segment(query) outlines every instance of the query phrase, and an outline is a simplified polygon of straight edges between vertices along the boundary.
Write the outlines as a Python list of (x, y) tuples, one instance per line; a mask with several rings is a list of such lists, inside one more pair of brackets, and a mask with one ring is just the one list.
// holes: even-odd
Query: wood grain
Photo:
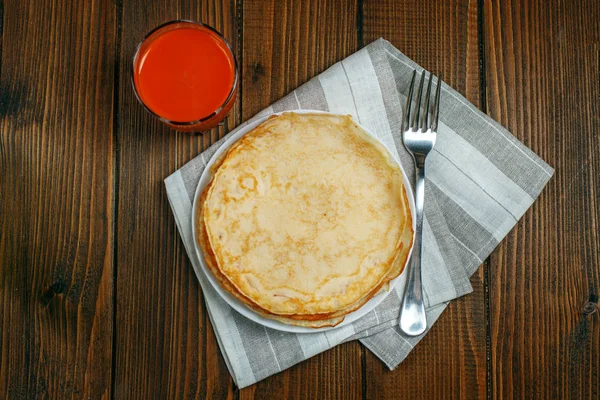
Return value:
[(357, 3), (339, 0), (330, 1), (320, 0), (303, 1), (299, 0), (269, 0), (265, 1), (251, 0), (243, 3), (243, 81), (242, 120), (247, 119), (337, 62), (358, 50), (358, 34), (356, 25), (357, 13)]
[(112, 290), (114, 141), (112, 129), (114, 52), (116, 37), (116, 7), (111, 1), (23, 0), (0, 2), (2, 45), (0, 87), (0, 398), (18, 399), (43, 398), (109, 398), (111, 394)]
[(362, 399), (362, 366), (361, 359), (363, 350), (357, 342), (350, 342), (338, 346), (292, 367), (276, 375), (247, 388), (240, 390), (235, 393), (240, 400), (260, 399)]
[(149, 115), (136, 100), (131, 85), (131, 60), (137, 44), (147, 32), (162, 23), (176, 19), (191, 19), (207, 23), (222, 32), (237, 47), (236, 9), (234, 2), (208, 1), (160, 1), (130, 0), (123, 3), (121, 14), (121, 35), (118, 67), (119, 75), (117, 141), (118, 174), (116, 250), (116, 285), (115, 398), (199, 398), (216, 399), (231, 396), (232, 382), (216, 343), (205, 308), (200, 287), (179, 236), (167, 198), (163, 180), (200, 152), (239, 121), (239, 104), (224, 127), (197, 136), (171, 131)]
[(600, 72), (600, 8), (597, 1), (485, 1), (485, 57), (489, 114), (535, 151), (557, 171), (542, 195), (492, 256), (490, 261), (491, 377), (491, 395), (496, 399), (527, 398), (596, 399), (600, 397), (600, 319), (597, 312), (589, 316), (582, 313), (584, 304), (600, 291), (600, 220)]
[[(600, 9), (596, 0), (517, 0), (497, 1), (318, 0), (175, 0), (168, 2), (141, 0), (0, 0), (0, 398), (237, 398), (241, 399), (302, 398), (495, 398), (600, 399), (600, 314), (597, 310), (600, 279)], [(488, 260), (489, 286), (482, 268), (472, 279), (474, 293), (452, 302), (428, 335), (394, 372), (356, 342), (344, 344), (241, 391), (235, 388), (220, 353), (207, 316), (200, 289), (176, 229), (162, 180), (235, 126), (338, 61), (381, 35), (427, 69), (445, 74), (443, 79), (488, 113), (557, 169), (544, 193)], [(130, 82), (130, 62), (137, 43), (151, 28), (178, 17), (200, 20), (216, 27), (233, 43), (241, 68), (242, 88), (235, 109), (226, 125), (199, 136), (171, 132), (147, 114), (135, 99)]]
[[(356, 27), (357, 3), (353, 2), (313, 0), (309, 1), (291, 0), (282, 1), (278, 0), (260, 1), (244, 1), (243, 16), (243, 31), (242, 116), (245, 120), (318, 74), (331, 65), (356, 51), (358, 47), (358, 36)], [(345, 344), (315, 357), (239, 392), (239, 399), (253, 399), (290, 398), (346, 399), (362, 397), (362, 348), (357, 342)]]
[[(389, 371), (378, 358), (369, 352), (366, 353), (365, 390), (366, 399), (395, 398), (427, 399), (438, 398), (486, 398), (486, 341), (484, 272), (482, 267), (471, 279), (474, 292), (451, 303), (427, 335), (394, 371)], [(480, 104), (478, 33), (477, 27), (478, 11), (476, 2), (461, 0), (443, 2), (429, 1), (416, 3), (409, 1), (365, 1), (363, 5), (364, 42), (369, 43), (379, 37), (387, 39), (400, 50), (427, 69), (437, 74), (442, 73), (444, 80), (476, 105)]]

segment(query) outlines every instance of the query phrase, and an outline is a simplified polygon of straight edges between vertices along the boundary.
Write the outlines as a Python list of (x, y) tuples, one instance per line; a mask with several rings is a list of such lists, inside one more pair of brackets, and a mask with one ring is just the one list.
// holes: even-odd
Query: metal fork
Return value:
[(406, 104), (402, 127), (403, 132), (402, 137), (404, 145), (413, 157), (415, 164), (416, 179), (415, 194), (416, 224), (415, 241), (409, 271), (408, 280), (404, 295), (399, 324), (402, 331), (411, 336), (418, 336), (425, 332), (427, 325), (423, 296), (421, 276), (422, 235), (423, 221), (424, 191), (425, 161), (427, 156), (434, 146), (436, 141), (439, 113), (441, 78), (438, 77), (435, 97), (433, 102), (431, 124), (429, 120), (430, 97), (433, 76), (430, 72), (426, 91), (424, 109), (421, 111), (421, 101), (426, 72), (424, 71), (421, 75), (416, 102), (413, 107), (413, 92), (416, 75), (414, 70), (412, 77)]

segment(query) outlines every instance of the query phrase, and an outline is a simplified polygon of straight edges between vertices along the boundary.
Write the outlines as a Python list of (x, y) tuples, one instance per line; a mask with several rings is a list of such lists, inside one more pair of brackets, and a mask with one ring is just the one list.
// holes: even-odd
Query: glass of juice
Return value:
[(133, 59), (133, 87), (137, 98), (148, 111), (170, 127), (179, 131), (194, 132), (205, 131), (218, 125), (225, 117), (235, 102), (238, 88), (238, 72), (237, 63), (230, 45), (220, 33), (210, 26), (197, 22), (185, 20), (178, 20), (165, 23), (151, 31), (139, 44)]

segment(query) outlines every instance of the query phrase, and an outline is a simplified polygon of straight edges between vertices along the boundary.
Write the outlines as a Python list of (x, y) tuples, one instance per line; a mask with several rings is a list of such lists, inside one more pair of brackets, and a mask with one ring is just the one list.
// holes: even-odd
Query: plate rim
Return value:
[(386, 298), (393, 291), (400, 281), (406, 281), (407, 275), (407, 265), (411, 258), (414, 245), (414, 239), (416, 223), (414, 198), (411, 183), (401, 163), (393, 155), (384, 143), (368, 129), (359, 123), (352, 117), (353, 121), (389, 152), (393, 162), (399, 166), (407, 196), (412, 219), (413, 239), (403, 270), (398, 276), (390, 281), (388, 289), (375, 295), (359, 308), (351, 313), (346, 314), (344, 320), (336, 326), (315, 328), (298, 326), (289, 324), (262, 316), (224, 289), (206, 264), (203, 253), (197, 241), (196, 218), (199, 197), (206, 186), (210, 181), (210, 169), (219, 156), (229, 149), (237, 140), (272, 116), (290, 112), (301, 114), (320, 114), (338, 116), (344, 116), (350, 114), (340, 114), (317, 110), (285, 110), (287, 111), (275, 112), (249, 120), (246, 124), (230, 136), (217, 148), (215, 152), (207, 162), (198, 182), (194, 195), (191, 218), (192, 218), (192, 233), (195, 253), (198, 258), (202, 272), (219, 296), (233, 309), (245, 317), (263, 326), (276, 330), (294, 333), (312, 333), (323, 332), (344, 327), (361, 318), (370, 312)]

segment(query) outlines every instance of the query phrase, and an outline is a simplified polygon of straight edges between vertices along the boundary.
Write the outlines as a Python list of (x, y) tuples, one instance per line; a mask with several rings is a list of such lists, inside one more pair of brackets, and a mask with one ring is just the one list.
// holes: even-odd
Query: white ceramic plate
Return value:
[[(192, 219), (192, 226), (195, 251), (200, 261), (202, 271), (216, 291), (232, 308), (247, 318), (264, 326), (277, 330), (298, 333), (309, 333), (320, 332), (345, 326), (362, 317), (372, 310), (399, 284), (404, 288), (406, 280), (406, 264), (402, 273), (390, 282), (388, 291), (382, 292), (373, 297), (357, 310), (346, 315), (344, 320), (335, 327), (312, 328), (292, 325), (264, 317), (253, 310), (221, 287), (220, 283), (210, 270), (206, 264), (203, 253), (198, 244), (196, 224), (196, 218), (200, 195), (211, 179), (210, 170), (216, 159), (233, 144), (245, 134), (266, 120), (270, 116), (265, 116), (250, 123), (231, 136), (225, 141), (208, 162), (202, 174), (196, 190), (193, 206)], [(400, 164), (404, 186), (407, 191), (407, 196), (412, 216), (412, 227), (415, 231), (415, 223), (414, 201), (410, 184), (405, 172)], [(313, 110), (296, 110), (295, 113), (308, 113), (331, 114), (325, 112)], [(383, 145), (369, 130), (361, 126), (369, 134)], [(410, 260), (412, 252), (411, 246), (406, 263)]]

